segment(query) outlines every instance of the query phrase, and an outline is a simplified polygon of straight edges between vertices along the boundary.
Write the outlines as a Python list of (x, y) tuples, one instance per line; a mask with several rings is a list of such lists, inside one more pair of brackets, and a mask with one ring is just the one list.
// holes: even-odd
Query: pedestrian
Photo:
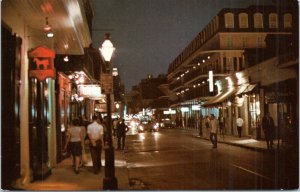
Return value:
[(202, 124), (202, 120), (203, 118), (201, 113), (199, 118), (197, 118), (197, 126), (199, 130), (199, 136), (202, 136), (203, 135)]
[(210, 126), (209, 121), (210, 123), (210, 119), (209, 116), (205, 116), (204, 121), (206, 129), (208, 130)]
[(242, 118), (239, 116), (238, 117), (236, 121), (237, 126), (237, 130), (239, 138), (241, 138), (242, 127), (244, 122)]
[(80, 158), (80, 164), (79, 166), (81, 167), (87, 163), (88, 162), (85, 150), (85, 141), (87, 137), (86, 130), (86, 122), (85, 118), (81, 118), (80, 122), (80, 126), (83, 138), (82, 150), (82, 154)]
[(119, 122), (118, 118), (115, 118), (113, 121), (113, 137), (114, 135), (116, 138), (117, 133), (116, 135), (117, 129), (117, 125), (118, 127)]
[(211, 129), (210, 132), (210, 139), (213, 145), (213, 148), (217, 148), (217, 136), (218, 122), (213, 113), (212, 115), (211, 113), (210, 118), (209, 124)]
[(92, 123), (88, 125), (87, 129), (87, 133), (90, 141), (90, 144), (89, 145), (92, 159), (94, 172), (96, 174), (98, 174), (101, 169), (101, 155), (103, 143), (103, 140), (104, 128), (103, 124), (100, 124), (96, 121), (98, 120), (97, 116), (93, 116), (92, 119)]
[(72, 158), (73, 162), (74, 172), (77, 174), (79, 174), (79, 166), (82, 153), (82, 148), (84, 144), (83, 133), (82, 135), (82, 130), (79, 123), (79, 119), (74, 119), (72, 122), (72, 124), (69, 129), (68, 127), (67, 134), (67, 141), (64, 147), (65, 151), (66, 150), (68, 146), (68, 144), (71, 151)]
[(118, 145), (117, 149), (120, 150), (120, 149), (124, 150), (125, 146), (125, 142), (126, 132), (129, 130), (127, 124), (126, 126), (125, 121), (123, 118), (119, 124), (118, 123), (117, 132)]
[(262, 127), (264, 131), (265, 137), (265, 139), (267, 143), (267, 147), (268, 149), (273, 148), (273, 144), (274, 128), (274, 121), (272, 117), (271, 117), (269, 112), (268, 111), (264, 117), (263, 116), (262, 123)]
[(223, 138), (224, 141), (225, 129), (225, 120), (222, 114), (220, 114), (219, 119), (219, 128), (220, 136), (224, 137)]

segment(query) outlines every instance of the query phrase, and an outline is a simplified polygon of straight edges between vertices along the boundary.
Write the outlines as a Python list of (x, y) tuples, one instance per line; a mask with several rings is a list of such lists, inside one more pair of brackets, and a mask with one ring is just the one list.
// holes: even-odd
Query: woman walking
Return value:
[(82, 152), (82, 148), (84, 143), (82, 129), (81, 130), (79, 119), (74, 119), (72, 123), (73, 124), (69, 129), (68, 127), (67, 136), (67, 140), (66, 144), (64, 148), (66, 151), (68, 144), (69, 146), (71, 151), (72, 159), (73, 157), (73, 162), (74, 172), (77, 174), (79, 174), (79, 166), (81, 158)]

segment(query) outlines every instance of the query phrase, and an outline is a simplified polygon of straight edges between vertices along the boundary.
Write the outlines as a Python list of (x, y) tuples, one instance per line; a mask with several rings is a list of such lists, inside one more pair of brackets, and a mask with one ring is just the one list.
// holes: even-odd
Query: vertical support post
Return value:
[(114, 152), (114, 148), (112, 142), (112, 137), (111, 118), (111, 100), (109, 92), (107, 95), (106, 93), (107, 101), (107, 135), (105, 143), (106, 143), (105, 148), (105, 177), (103, 180), (103, 189), (106, 190), (111, 189), (109, 190), (114, 190), (118, 189), (117, 179), (116, 179), (115, 175)]

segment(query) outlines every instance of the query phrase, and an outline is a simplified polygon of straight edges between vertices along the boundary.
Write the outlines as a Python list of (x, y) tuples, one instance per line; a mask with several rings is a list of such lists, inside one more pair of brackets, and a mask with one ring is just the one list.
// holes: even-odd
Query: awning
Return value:
[(210, 100), (209, 100), (202, 105), (204, 107), (211, 107), (219, 105), (221, 105), (221, 103), (231, 96), (235, 93), (236, 93), (237, 89), (233, 89), (235, 88), (231, 89), (223, 93), (221, 93), (217, 95)]
[(257, 84), (246, 84), (248, 85), (243, 85), (238, 88), (240, 89), (236, 92), (236, 96), (237, 95), (250, 92), (255, 88)]

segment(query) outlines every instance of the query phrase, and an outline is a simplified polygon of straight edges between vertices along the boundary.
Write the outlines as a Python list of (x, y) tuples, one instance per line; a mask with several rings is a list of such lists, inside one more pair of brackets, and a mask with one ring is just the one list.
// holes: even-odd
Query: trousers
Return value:
[(96, 173), (100, 171), (102, 165), (101, 162), (102, 145), (100, 140), (97, 140), (96, 142), (96, 146), (94, 146), (90, 143), (89, 147), (90, 147), (91, 158), (92, 158), (94, 172)]

